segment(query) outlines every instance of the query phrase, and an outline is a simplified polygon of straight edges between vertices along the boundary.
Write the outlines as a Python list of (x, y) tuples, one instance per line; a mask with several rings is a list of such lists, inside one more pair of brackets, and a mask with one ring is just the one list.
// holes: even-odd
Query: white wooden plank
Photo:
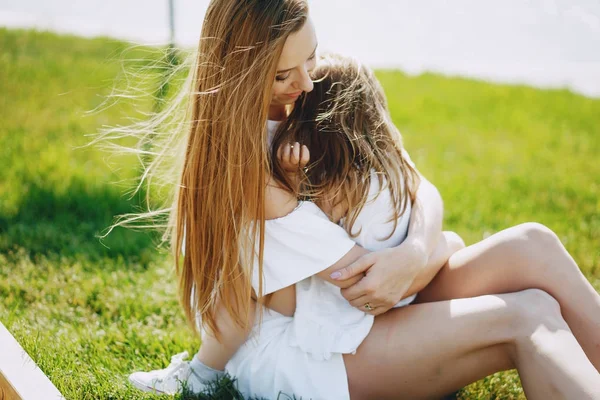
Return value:
[(64, 398), (48, 378), (35, 363), (5, 327), (1, 322), (0, 325), (0, 399), (13, 400), (56, 400)]

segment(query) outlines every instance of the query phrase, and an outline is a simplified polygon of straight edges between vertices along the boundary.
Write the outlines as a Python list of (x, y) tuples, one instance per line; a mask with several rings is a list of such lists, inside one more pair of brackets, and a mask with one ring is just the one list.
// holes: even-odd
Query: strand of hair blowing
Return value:
[[(226, 309), (238, 326), (248, 329), (253, 322), (249, 320), (251, 299), (253, 295), (251, 280), (254, 257), (258, 257), (259, 274), (262, 278), (264, 215), (264, 191), (270, 167), (266, 134), (266, 123), (277, 64), (286, 38), (301, 29), (307, 18), (308, 6), (304, 0), (214, 0), (210, 3), (203, 25), (193, 83), (190, 114), (192, 119), (184, 158), (181, 179), (171, 217), (175, 231), (171, 241), (179, 278), (181, 300), (187, 320), (194, 326), (199, 313), (203, 326), (219, 337), (215, 316), (217, 301), (220, 309)], [(184, 236), (186, 253), (182, 264), (180, 251)], [(261, 279), (258, 296), (263, 292)]]

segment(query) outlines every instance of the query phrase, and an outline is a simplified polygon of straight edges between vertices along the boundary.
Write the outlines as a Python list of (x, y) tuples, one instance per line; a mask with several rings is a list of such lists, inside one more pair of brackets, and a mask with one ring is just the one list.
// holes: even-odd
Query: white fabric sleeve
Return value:
[[(291, 285), (320, 272), (331, 266), (341, 259), (356, 244), (343, 228), (330, 221), (326, 215), (313, 202), (300, 202), (299, 206), (289, 214), (281, 218), (265, 221), (263, 269), (263, 296)], [(259, 275), (258, 266), (258, 257), (255, 257), (253, 269), (252, 286), (258, 292)]]

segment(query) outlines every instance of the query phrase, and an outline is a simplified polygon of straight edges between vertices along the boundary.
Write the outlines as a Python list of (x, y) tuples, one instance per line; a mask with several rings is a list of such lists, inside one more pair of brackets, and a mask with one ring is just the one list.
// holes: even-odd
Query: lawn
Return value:
[[(155, 249), (156, 238), (147, 233), (118, 229), (101, 242), (96, 236), (111, 224), (113, 216), (138, 209), (140, 196), (128, 196), (138, 170), (135, 156), (112, 156), (95, 147), (81, 148), (101, 126), (123, 124), (154, 107), (149, 96), (89, 113), (101, 106), (115, 83), (121, 85), (122, 59), (128, 59), (127, 66), (145, 75), (148, 94), (155, 91), (161, 72), (152, 67), (161, 54), (155, 49), (136, 47), (111, 39), (88, 39), (29, 31), (0, 29), (0, 298), (0, 319), (68, 399), (157, 399), (162, 397), (142, 394), (127, 384), (126, 375), (135, 370), (167, 366), (169, 356), (187, 349), (192, 354), (199, 343), (187, 327), (177, 301), (173, 269), (164, 253)], [(403, 133), (405, 145), (422, 173), (438, 187), (445, 201), (445, 228), (458, 232), (469, 244), (503, 228), (527, 221), (540, 221), (556, 231), (593, 285), (600, 290), (600, 100), (586, 98), (564, 90), (542, 90), (426, 74), (414, 78), (398, 71), (377, 71), (387, 93), (394, 121)], [(469, 386), (457, 395), (462, 399), (524, 399), (516, 373), (502, 373)]]

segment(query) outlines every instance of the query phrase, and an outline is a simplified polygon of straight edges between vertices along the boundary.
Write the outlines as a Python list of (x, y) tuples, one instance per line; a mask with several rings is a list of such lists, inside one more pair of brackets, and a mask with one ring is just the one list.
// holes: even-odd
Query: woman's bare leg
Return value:
[(528, 223), (507, 229), (489, 237), (480, 242), (456, 252), (429, 285), (418, 294), (417, 303), (478, 296), (487, 294), (506, 293), (532, 288), (542, 289), (554, 297), (559, 303), (565, 320), (596, 368), (600, 372), (600, 296), (581, 272), (577, 265), (553, 232), (544, 226), (536, 223)]
[(539, 290), (528, 290), (523, 292), (423, 304), (392, 310), (375, 318), (372, 330), (354, 355), (344, 355), (352, 400), (398, 398), (414, 399), (439, 397), (495, 372), (517, 367), (528, 399), (600, 399), (600, 376), (589, 361), (560, 314), (557, 302), (546, 293)]

